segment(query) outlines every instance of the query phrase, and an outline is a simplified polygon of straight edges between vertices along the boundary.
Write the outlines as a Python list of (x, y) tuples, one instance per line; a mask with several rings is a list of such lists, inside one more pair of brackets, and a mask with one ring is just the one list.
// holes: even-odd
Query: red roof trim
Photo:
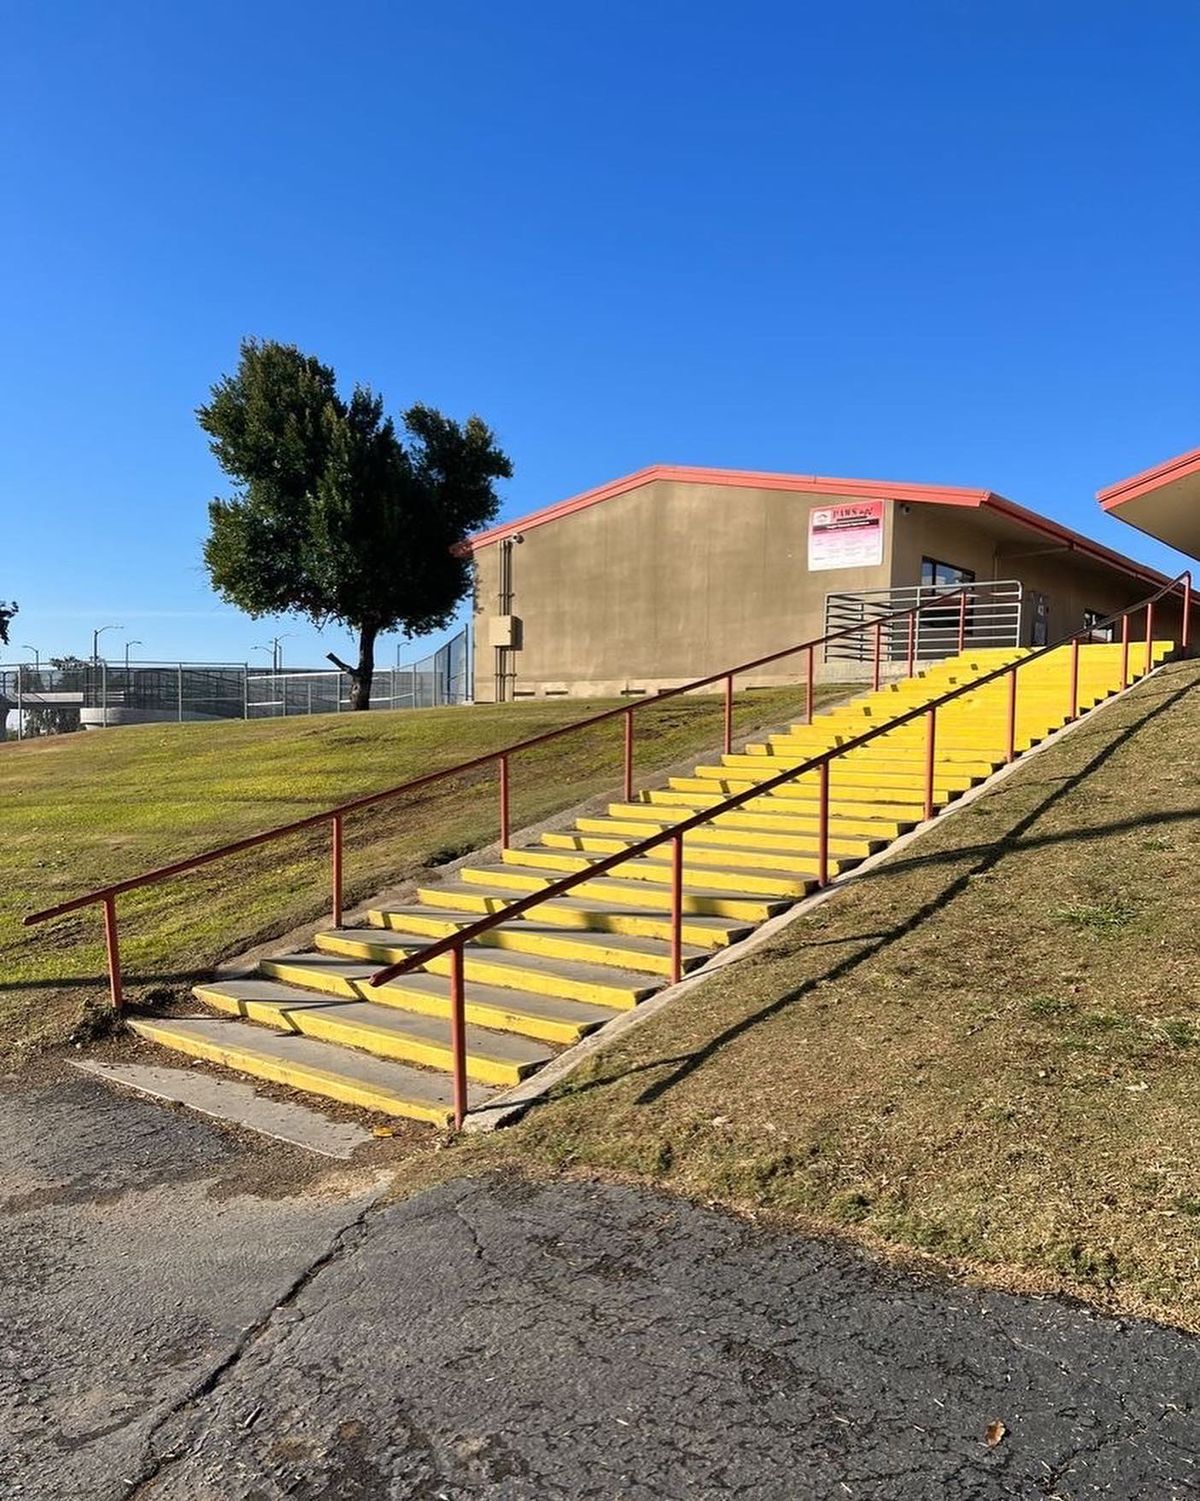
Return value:
[[(1076, 532), (988, 490), (821, 476), (660, 465), (654, 465), (475, 535), (462, 545), (462, 552), (469, 553), (655, 481), (669, 481), (835, 495), (858, 499), (881, 499), (923, 504), (993, 510), (1036, 532), (1062, 542), (1068, 550), (1083, 554), (1138, 579), (1163, 584), (1168, 577)], [(1191, 457), (1200, 469), (1200, 450)]]
[(1105, 512), (1112, 510), (1124, 503), (1200, 471), (1200, 448), (1175, 457), (1097, 492), (1097, 498)]
[(584, 509), (651, 482), (666, 481), (840, 495), (852, 498), (891, 499), (973, 507), (981, 505), (990, 492), (952, 487), (819, 476), (678, 466), (654, 465), (477, 534), (464, 545), (469, 552)]

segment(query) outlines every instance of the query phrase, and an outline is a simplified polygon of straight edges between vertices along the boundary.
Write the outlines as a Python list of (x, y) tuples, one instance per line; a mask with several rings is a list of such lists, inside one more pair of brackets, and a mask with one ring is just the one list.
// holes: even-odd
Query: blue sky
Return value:
[(516, 464), (504, 511), (515, 515), (655, 461), (986, 485), (1164, 568), (1173, 555), (1097, 511), (1095, 488), (1200, 442), (1196, 57), (1200, 54), (1200, 10), (1190, 3), (840, 3), (488, 3), (37, 3), (9, 0), (0, 19), (0, 595), (21, 601), (13, 645), (0, 659), (90, 648), (92, 627), (118, 621), (107, 650), (140, 637), (135, 656), (239, 660), (281, 628), (292, 665), (347, 647), (344, 632), (246, 620), (208, 591), (200, 559), (208, 499), (224, 485), (192, 415), (247, 333), (293, 341), (382, 392), (393, 410), (417, 399), (492, 422)]

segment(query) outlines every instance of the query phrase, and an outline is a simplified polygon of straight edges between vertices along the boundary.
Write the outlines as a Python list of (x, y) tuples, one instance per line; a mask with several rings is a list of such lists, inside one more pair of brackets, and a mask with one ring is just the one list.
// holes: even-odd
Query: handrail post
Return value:
[(450, 1009), (454, 1123), (456, 1131), (461, 1131), (467, 1110), (467, 1091), (464, 976), (465, 963), (463, 950), (464, 945), (460, 943), (450, 949)]
[(964, 588), (960, 593), (959, 623), (958, 632), (958, 650), (960, 654), (965, 650), (966, 628), (966, 612), (967, 596)]
[(732, 672), (725, 677), (724, 722), (724, 753), (728, 756), (732, 751), (733, 713), (733, 692), (734, 678)]
[(1153, 633), (1154, 603), (1151, 599), (1146, 605), (1146, 640), (1144, 666), (1144, 673), (1148, 674), (1151, 670), (1153, 663)]
[(1008, 736), (1006, 761), (1011, 764), (1016, 757), (1016, 719), (1017, 697), (1017, 670), (1015, 666), (1009, 671), (1008, 718)]
[(501, 754), (499, 758), (499, 799), (500, 845), (502, 850), (509, 847), (510, 823), (509, 763), (507, 754)]
[(1070, 694), (1068, 722), (1074, 722), (1078, 716), (1079, 682), (1079, 660), (1080, 644), (1078, 638), (1074, 638), (1071, 644)]
[(813, 722), (814, 694), (813, 678), (814, 672), (814, 652), (812, 644), (807, 647), (806, 688), (806, 723), (810, 726)]
[(1127, 611), (1122, 617), (1122, 689), (1127, 688), (1129, 684), (1129, 657), (1130, 635), (1130, 617)]
[(830, 764), (828, 759), (821, 761), (819, 773), (819, 807), (817, 884), (820, 889), (824, 889), (829, 883), (829, 830), (830, 808)]
[(912, 677), (915, 673), (916, 641), (917, 611), (915, 608), (910, 614), (908, 620), (908, 641), (907, 664), (907, 676)]
[(877, 692), (880, 688), (881, 674), (882, 628), (881, 621), (876, 621), (874, 628), (874, 654), (873, 677), (873, 690)]
[(633, 761), (634, 731), (633, 708), (625, 710), (624, 720), (623, 798), (626, 803), (631, 802), (633, 795)]
[(1188, 570), (1184, 575), (1184, 591), (1182, 611), (1181, 634), (1181, 651), (1186, 652), (1189, 646), (1189, 636), (1192, 593), (1192, 583), (1191, 574)]
[(924, 817), (927, 822), (934, 816), (934, 791), (936, 720), (936, 706), (930, 705), (927, 716), (926, 756), (924, 806)]
[(682, 953), (683, 876), (683, 834), (676, 834), (672, 840), (671, 881), (672, 885), (671, 926), (671, 984), (678, 984), (683, 974)]
[(110, 988), (110, 993), (113, 1009), (118, 1013), (122, 1012), (124, 1001), (115, 902), (115, 897), (110, 894), (103, 898), (106, 949)]
[(343, 915), (343, 816), (335, 813), (331, 820), (332, 909), (332, 920), (335, 928), (341, 928)]

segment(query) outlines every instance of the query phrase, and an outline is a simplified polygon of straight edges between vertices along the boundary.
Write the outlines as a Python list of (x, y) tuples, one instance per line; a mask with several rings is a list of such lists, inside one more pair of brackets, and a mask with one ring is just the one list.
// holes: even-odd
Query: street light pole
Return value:
[(40, 654), (36, 647), (29, 644), (22, 644), (21, 650), (33, 652), (35, 664), (35, 671), (40, 673)]
[(99, 665), (98, 641), (100, 635), (106, 631), (124, 628), (118, 624), (112, 624), (96, 628), (93, 632), (93, 668)]
[(260, 650), (271, 653), (272, 663), (272, 672), (277, 673), (281, 671), (283, 666), (282, 641), (289, 638), (291, 632), (286, 635), (276, 636), (269, 639), (269, 645), (253, 646), (251, 650)]
[(131, 646), (145, 644), (140, 640), (135, 638), (134, 640), (125, 642), (124, 652), (124, 662), (126, 679), (128, 679), (130, 668), (130, 650)]

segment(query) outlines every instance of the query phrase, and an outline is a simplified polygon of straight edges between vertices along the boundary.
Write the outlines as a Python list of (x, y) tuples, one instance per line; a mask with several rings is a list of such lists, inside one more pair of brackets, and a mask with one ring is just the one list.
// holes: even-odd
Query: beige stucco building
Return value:
[[(656, 466), (479, 534), (469, 544), (476, 568), (474, 693), (478, 702), (545, 695), (606, 695), (652, 692), (821, 636), (860, 597), (880, 612), (891, 602), (885, 591), (914, 591), (920, 586), (972, 584), (970, 629), (988, 640), (989, 599), (1004, 597), (1011, 606), (1011, 636), (1025, 645), (1052, 641), (1147, 596), (1166, 581), (1156, 572), (987, 490)], [(747, 674), (762, 682), (796, 680), (804, 671), (798, 656)], [(862, 676), (861, 668), (820, 652), (819, 676)], [(1163, 628), (1178, 611), (1163, 605)], [(897, 608), (917, 596), (897, 593)], [(995, 581), (1012, 581), (1013, 589), (993, 588)]]

